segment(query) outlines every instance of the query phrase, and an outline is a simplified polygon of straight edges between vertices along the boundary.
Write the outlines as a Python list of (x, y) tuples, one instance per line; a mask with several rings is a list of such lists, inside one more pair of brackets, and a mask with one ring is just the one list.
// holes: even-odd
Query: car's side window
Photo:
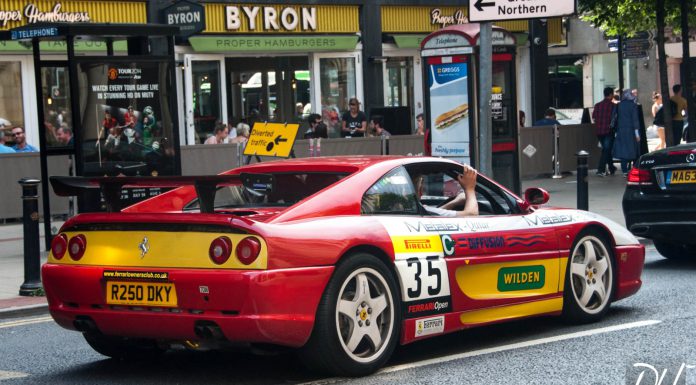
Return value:
[(401, 167), (391, 171), (381, 178), (372, 186), (367, 191), (363, 196), (362, 200), (361, 209), (362, 214), (418, 215), (418, 206), (416, 200), (416, 196), (412, 182), (408, 173)]

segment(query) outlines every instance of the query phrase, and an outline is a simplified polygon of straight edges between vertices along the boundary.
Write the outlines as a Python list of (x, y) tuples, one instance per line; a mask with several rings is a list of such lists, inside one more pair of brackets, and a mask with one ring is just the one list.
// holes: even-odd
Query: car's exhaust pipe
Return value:
[(96, 324), (90, 317), (86, 316), (77, 316), (75, 320), (73, 321), (73, 325), (77, 331), (84, 332), (90, 332), (98, 330)]
[(206, 340), (224, 340), (226, 339), (223, 333), (218, 325), (211, 321), (197, 321), (194, 327), (194, 332), (199, 339)]
[(643, 236), (647, 235), (650, 231), (650, 227), (645, 225), (635, 225), (637, 226), (632, 226), (630, 230), (635, 235), (639, 236)]

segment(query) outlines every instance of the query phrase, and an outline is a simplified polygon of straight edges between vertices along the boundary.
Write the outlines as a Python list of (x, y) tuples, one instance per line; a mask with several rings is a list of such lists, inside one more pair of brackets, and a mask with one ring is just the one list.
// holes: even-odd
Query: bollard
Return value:
[(41, 180), (30, 178), (23, 178), (17, 182), (22, 186), (23, 214), (24, 250), (24, 282), (20, 287), (19, 296), (32, 296), (41, 295), (42, 291), (42, 286), (40, 276), (40, 250), (39, 227), (38, 200), (38, 185)]
[(588, 170), (588, 161), (589, 153), (583, 150), (581, 150), (576, 154), (577, 158), (577, 207), (578, 209), (587, 211), (589, 209), (588, 198), (588, 184), (587, 180)]

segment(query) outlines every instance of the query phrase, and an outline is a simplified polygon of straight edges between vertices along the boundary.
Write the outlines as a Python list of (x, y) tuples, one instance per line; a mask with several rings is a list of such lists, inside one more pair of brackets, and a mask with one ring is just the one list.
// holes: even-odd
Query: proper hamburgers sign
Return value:
[(428, 82), (431, 113), (432, 155), (453, 158), (462, 162), (469, 163), (470, 150), (469, 95), (468, 73), (469, 67), (465, 56), (453, 56), (450, 61), (434, 60), (429, 61), (428, 72)]

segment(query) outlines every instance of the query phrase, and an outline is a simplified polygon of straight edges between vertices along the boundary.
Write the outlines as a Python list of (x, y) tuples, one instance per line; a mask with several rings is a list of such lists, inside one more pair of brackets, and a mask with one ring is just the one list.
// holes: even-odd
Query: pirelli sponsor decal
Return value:
[(115, 280), (130, 279), (137, 280), (160, 281), (166, 281), (170, 278), (168, 272), (137, 271), (104, 270), (103, 273), (103, 278), (110, 280)]
[(416, 338), (434, 334), (439, 334), (444, 332), (445, 318), (444, 316), (433, 317), (420, 319), (416, 320), (415, 336)]
[(396, 254), (397, 253), (432, 252), (437, 253), (442, 253), (442, 246), (439, 235), (435, 235), (413, 236), (398, 236), (392, 237), (392, 240)]
[(523, 266), (503, 268), (500, 269), (498, 275), (498, 290), (502, 292), (539, 289), (543, 287), (545, 282), (545, 270), (544, 266), (538, 265), (532, 266)]

